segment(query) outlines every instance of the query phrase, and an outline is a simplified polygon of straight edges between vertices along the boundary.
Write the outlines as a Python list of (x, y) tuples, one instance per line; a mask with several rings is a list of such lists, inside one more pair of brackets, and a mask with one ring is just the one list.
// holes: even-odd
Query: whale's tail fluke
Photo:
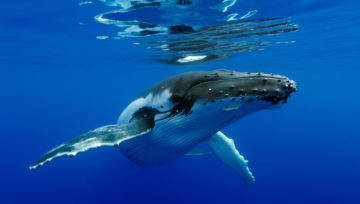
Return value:
[(135, 120), (130, 123), (126, 124), (119, 124), (103, 126), (96, 129), (88, 132), (67, 142), (60, 145), (54, 148), (45, 154), (39, 159), (35, 162), (28, 168), (35, 169), (56, 158), (65, 155), (71, 156), (75, 156), (77, 153), (86, 151), (90, 149), (99, 147), (104, 146), (118, 146), (121, 142), (131, 138), (145, 134), (152, 129), (139, 128), (139, 121)]

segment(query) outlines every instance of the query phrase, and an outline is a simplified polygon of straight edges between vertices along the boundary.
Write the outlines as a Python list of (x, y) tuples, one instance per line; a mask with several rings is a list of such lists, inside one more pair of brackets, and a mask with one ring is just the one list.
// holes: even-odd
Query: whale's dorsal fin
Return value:
[(208, 139), (207, 140), (206, 142), (212, 150), (217, 157), (224, 163), (228, 166), (234, 169), (243, 179), (246, 185), (250, 184), (255, 182), (255, 179), (248, 167), (248, 161), (240, 154), (236, 148), (233, 140), (227, 137), (221, 132), (219, 131)]
[(39, 167), (55, 158), (65, 155), (71, 156), (75, 156), (77, 153), (86, 151), (90, 149), (99, 147), (104, 146), (118, 146), (122, 142), (135, 137), (146, 134), (150, 132), (153, 124), (149, 123), (146, 118), (138, 117), (126, 124), (118, 124), (103, 126), (96, 129), (88, 132), (67, 142), (60, 145), (54, 148), (45, 154), (28, 168), (34, 169)]

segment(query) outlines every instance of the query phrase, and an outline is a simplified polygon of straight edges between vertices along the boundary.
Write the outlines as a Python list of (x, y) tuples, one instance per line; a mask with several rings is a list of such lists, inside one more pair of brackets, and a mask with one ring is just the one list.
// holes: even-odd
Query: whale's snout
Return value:
[(287, 79), (286, 84), (283, 88), (285, 89), (286, 100), (292, 93), (297, 91), (296, 82), (292, 80), (288, 80)]
[[(254, 86), (252, 95), (256, 97), (255, 98), (259, 100), (270, 101), (274, 104), (278, 104), (279, 102), (286, 103), (287, 103), (287, 99), (289, 98), (292, 93), (297, 91), (296, 82), (292, 80), (287, 77), (279, 75), (267, 74), (258, 73), (259, 78), (257, 80), (259, 81), (255, 87)], [(258, 80), (260, 80), (264, 81), (262, 83)]]
[(202, 72), (195, 73), (197, 82), (191, 88), (187, 89), (184, 96), (179, 104), (180, 110), (185, 109), (184, 113), (190, 112), (192, 105), (197, 102), (202, 104), (221, 103), (218, 107), (227, 110), (231, 109), (232, 110), (239, 107), (248, 108), (253, 107), (248, 110), (255, 110), (253, 111), (269, 108), (275, 108), (277, 104), (285, 104), (292, 93), (296, 91), (296, 82), (285, 76), (273, 74), (258, 73), (242, 72), (238, 72), (226, 70), (215, 70), (208, 72)]
[(291, 93), (296, 92), (296, 82), (285, 76), (273, 74), (242, 72), (237, 72), (226, 70), (217, 70), (203, 76), (210, 79), (200, 83), (193, 87), (188, 92), (188, 97), (200, 99), (207, 102), (210, 101), (214, 101), (223, 100), (227, 98), (231, 98), (235, 100), (240, 99), (238, 100), (244, 99), (249, 102), (259, 100), (271, 101), (274, 105), (281, 101), (286, 102)]

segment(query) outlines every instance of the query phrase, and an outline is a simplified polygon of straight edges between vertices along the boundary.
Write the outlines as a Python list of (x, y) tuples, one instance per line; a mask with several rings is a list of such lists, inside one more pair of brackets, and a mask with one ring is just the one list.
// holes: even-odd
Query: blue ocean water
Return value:
[[(164, 64), (148, 59), (157, 51), (133, 44), (143, 39), (135, 37), (114, 39), (119, 27), (94, 22), (93, 16), (113, 9), (100, 2), (79, 6), (76, 0), (30, 1), (2, 1), (0, 16), (0, 126), (1, 161), (0, 176), (0, 203), (251, 203), (302, 203), (314, 203), (319, 204), (340, 203), (355, 204), (360, 203), (360, 166), (359, 95), (360, 19), (360, 3), (355, 0), (308, 0), (238, 1), (240, 13), (258, 10), (249, 20), (272, 18), (290, 18), (291, 22), (298, 25), (299, 31), (269, 37), (273, 42), (295, 41), (291, 43), (270, 46), (261, 51), (237, 53), (226, 59), (200, 64), (184, 66)], [(141, 168), (128, 161), (117, 148), (105, 147), (79, 154), (74, 158), (64, 157), (33, 171), (28, 170), (29, 165), (45, 152), (57, 145), (96, 127), (114, 123), (121, 112), (141, 91), (160, 80), (175, 74), (193, 70), (210, 70), (220, 68), (282, 74), (294, 79), (298, 85), (298, 90), (280, 110), (256, 112), (222, 130), (233, 139), (240, 151), (250, 162), (249, 166), (256, 178), (255, 184), (245, 187), (240, 177), (232, 170), (224, 165), (213, 155), (198, 157), (183, 157), (160, 167)], [(95, 36), (111, 36), (103, 41)]]

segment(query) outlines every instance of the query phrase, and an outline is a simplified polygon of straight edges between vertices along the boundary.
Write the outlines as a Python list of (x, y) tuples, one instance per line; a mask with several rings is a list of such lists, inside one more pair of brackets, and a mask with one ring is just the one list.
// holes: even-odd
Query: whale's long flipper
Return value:
[(135, 120), (130, 123), (126, 124), (120, 124), (103, 126), (96, 129), (88, 132), (82, 135), (67, 142), (56, 147), (45, 154), (28, 168), (33, 169), (41, 166), (46, 163), (57, 157), (64, 156), (62, 155), (75, 156), (77, 153), (86, 151), (92, 148), (95, 148), (103, 146), (115, 146), (119, 145), (123, 141), (137, 136), (144, 135), (152, 129), (147, 129), (144, 123), (139, 123), (139, 120)]
[(246, 185), (250, 184), (255, 182), (255, 179), (248, 167), (248, 161), (241, 155), (240, 154), (236, 148), (233, 140), (227, 137), (221, 132), (219, 131), (208, 139), (206, 141), (209, 146), (218, 158), (228, 166), (234, 169), (244, 180)]

